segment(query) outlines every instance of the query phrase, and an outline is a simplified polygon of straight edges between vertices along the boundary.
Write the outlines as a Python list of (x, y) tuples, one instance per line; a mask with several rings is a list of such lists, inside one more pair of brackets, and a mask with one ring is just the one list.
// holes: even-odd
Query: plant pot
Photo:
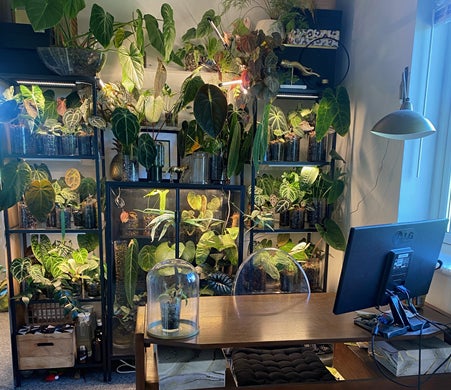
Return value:
[(225, 160), (222, 155), (212, 155), (210, 158), (210, 179), (211, 183), (218, 184), (222, 184), (226, 182), (227, 180), (225, 169), (226, 167)]
[(162, 331), (165, 333), (174, 333), (179, 330), (180, 322), (181, 300), (176, 298), (174, 302), (160, 302), (161, 318)]
[(83, 224), (84, 228), (89, 229), (93, 229), (97, 227), (97, 214), (96, 203), (93, 201), (89, 201), (91, 202), (86, 202), (83, 206), (82, 213), (83, 211)]
[(312, 292), (319, 292), (323, 291), (323, 260), (318, 258), (311, 258), (306, 261), (302, 266), (309, 281), (310, 287)]
[(32, 154), (36, 153), (34, 136), (29, 127), (26, 123), (20, 123), (16, 124), (9, 124), (9, 131), (11, 142), (11, 153), (14, 154), (21, 155)]
[(307, 221), (309, 225), (309, 227), (315, 227), (316, 223), (321, 223), (325, 217), (326, 213), (327, 204), (325, 199), (314, 199), (309, 205), (307, 209)]
[(77, 144), (77, 139), (75, 135), (73, 134), (69, 134), (61, 136), (61, 154), (67, 156), (72, 156), (76, 154)]
[(37, 50), (39, 56), (46, 67), (61, 76), (95, 76), (97, 72), (99, 72), (103, 65), (105, 58), (105, 56), (99, 51), (89, 49), (56, 47), (51, 46), (49, 47), (38, 47)]
[(67, 207), (63, 209), (56, 207), (56, 227), (60, 229), (64, 229), (71, 228), (71, 208)]
[(93, 145), (94, 136), (92, 135), (77, 135), (78, 150), (78, 154), (81, 156), (94, 156)]
[(327, 146), (327, 134), (321, 141), (317, 142), (316, 135), (315, 131), (308, 132), (308, 147), (307, 160), (311, 162), (321, 162), (326, 161), (327, 153), (326, 154)]
[(269, 144), (269, 148), (268, 159), (271, 161), (283, 161), (284, 159), (284, 143), (282, 142), (274, 142), (274, 141)]
[(20, 201), (18, 205), (19, 227), (25, 229), (36, 228), (37, 224), (36, 218), (32, 215), (27, 206), (24, 202)]
[(60, 149), (59, 145), (60, 141), (60, 137), (56, 135), (52, 134), (39, 134), (38, 136), (40, 147), (40, 151), (42, 155), (51, 156), (57, 156), (61, 153), (59, 153)]
[(305, 224), (304, 221), (304, 217), (305, 213), (304, 212), (304, 208), (298, 208), (290, 210), (290, 228), (293, 229), (304, 229)]
[(297, 284), (297, 274), (294, 272), (284, 271), (280, 273), (280, 290), (283, 292), (292, 292), (295, 288)]
[(208, 184), (210, 175), (209, 174), (209, 158), (208, 153), (204, 152), (197, 152), (193, 154), (190, 162), (191, 164), (189, 168), (191, 172), (190, 177), (190, 182), (193, 184)]
[(287, 211), (281, 212), (279, 216), (279, 226), (282, 227), (286, 227), (290, 226), (290, 213), (288, 209)]
[(299, 161), (300, 153), (300, 137), (294, 136), (296, 137), (292, 137), (286, 138), (284, 145), (284, 160), (292, 162)]
[(123, 155), (122, 158), (122, 181), (132, 182), (136, 182), (139, 181), (139, 164), (137, 160), (133, 158), (132, 158), (128, 155)]

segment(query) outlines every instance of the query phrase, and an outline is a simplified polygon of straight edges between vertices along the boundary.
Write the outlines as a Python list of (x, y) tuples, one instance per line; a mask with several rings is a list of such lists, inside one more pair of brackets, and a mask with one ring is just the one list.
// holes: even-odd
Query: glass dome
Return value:
[(237, 272), (233, 288), (233, 295), (256, 294), (279, 293), (305, 293), (310, 294), (310, 286), (306, 275), (299, 262), (286, 252), (280, 249), (274, 248), (265, 248), (253, 253), (242, 263)]
[(180, 259), (169, 259), (161, 262), (155, 265), (147, 274), (147, 332), (149, 336), (163, 338), (187, 338), (195, 335), (199, 332), (198, 321), (199, 299), (199, 278), (193, 266), (189, 263)]

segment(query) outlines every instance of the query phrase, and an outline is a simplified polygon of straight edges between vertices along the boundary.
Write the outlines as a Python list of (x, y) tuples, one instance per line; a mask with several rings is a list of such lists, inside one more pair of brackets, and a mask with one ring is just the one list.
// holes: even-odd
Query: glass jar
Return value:
[(191, 169), (191, 184), (208, 184), (209, 180), (209, 158), (208, 153), (204, 152), (197, 152), (192, 155), (190, 171)]
[(156, 265), (148, 272), (146, 281), (147, 285), (147, 333), (153, 337), (166, 338), (183, 338), (190, 337), (198, 333), (199, 329), (198, 324), (199, 296), (199, 277), (194, 267), (189, 263), (180, 259), (171, 259), (160, 262)]

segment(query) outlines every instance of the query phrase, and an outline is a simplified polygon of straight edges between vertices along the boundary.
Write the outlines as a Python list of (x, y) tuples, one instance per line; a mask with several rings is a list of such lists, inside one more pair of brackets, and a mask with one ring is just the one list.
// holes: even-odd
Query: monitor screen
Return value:
[(448, 221), (443, 219), (421, 221), (357, 227), (352, 227), (350, 230), (341, 274), (337, 291), (333, 312), (337, 314), (386, 305), (389, 301), (385, 289), (394, 290), (397, 285), (403, 285), (408, 291), (411, 298), (427, 294), (437, 263)]

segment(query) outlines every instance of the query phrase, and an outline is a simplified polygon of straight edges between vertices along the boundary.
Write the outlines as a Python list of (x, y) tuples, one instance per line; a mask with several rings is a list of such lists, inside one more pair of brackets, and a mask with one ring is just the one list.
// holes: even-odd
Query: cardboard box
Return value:
[(27, 370), (53, 368), (68, 367), (74, 367), (76, 356), (76, 347), (75, 332), (66, 333), (38, 334), (28, 334), (16, 336), (18, 355), (18, 364), (20, 370)]
[[(374, 348), (377, 360), (386, 368), (396, 376), (418, 375), (419, 345), (418, 339), (413, 340), (401, 340), (388, 342), (384, 341), (377, 341)], [(428, 338), (423, 338), (421, 342), (421, 374), (432, 374), (437, 368), (451, 353), (451, 346), (437, 337), (432, 337)], [(440, 373), (451, 372), (451, 360), (449, 360), (436, 372)]]
[(221, 349), (202, 350), (198, 350), (186, 348), (170, 347), (160, 345), (156, 347), (157, 365), (160, 390), (182, 390), (206, 388), (219, 387), (225, 387), (225, 382), (226, 361)]

